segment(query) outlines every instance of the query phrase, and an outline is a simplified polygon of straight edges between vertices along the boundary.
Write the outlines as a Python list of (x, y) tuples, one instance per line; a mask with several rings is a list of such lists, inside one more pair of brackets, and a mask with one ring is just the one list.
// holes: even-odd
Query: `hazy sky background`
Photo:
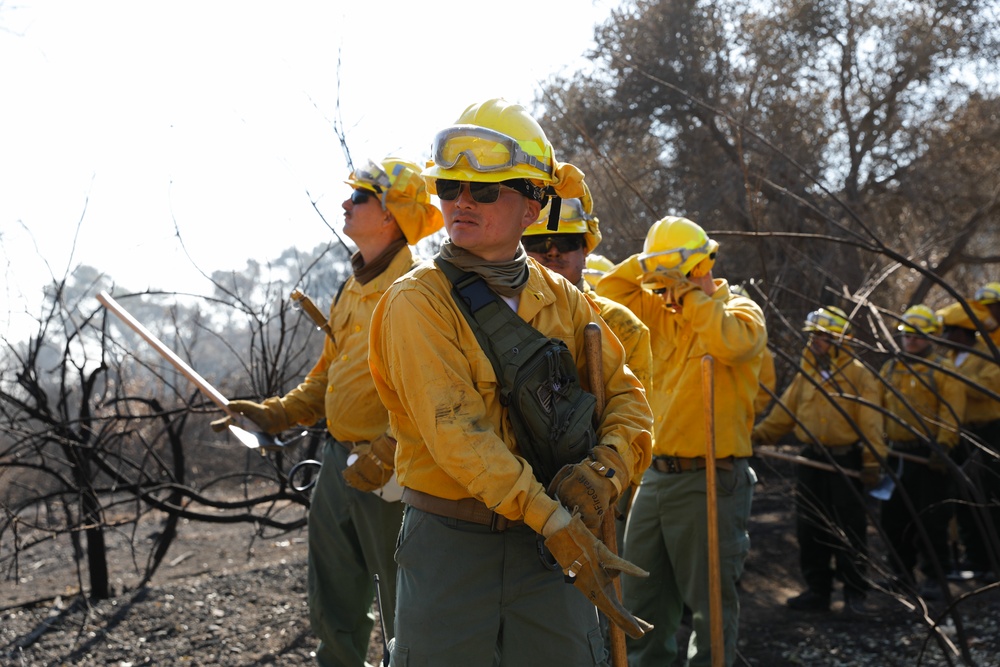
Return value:
[[(209, 283), (194, 270), (242, 269), (248, 258), (267, 260), (291, 245), (307, 249), (330, 239), (330, 233), (310, 204), (311, 195), (328, 221), (340, 228), (348, 168), (332, 124), (339, 112), (354, 161), (394, 154), (423, 161), (436, 131), (452, 123), (467, 105), (493, 96), (530, 104), (542, 80), (588, 67), (581, 56), (592, 46), (594, 26), (606, 19), (618, 0), (508, 0), (501, 4), (466, 0), (386, 1), (372, 3), (317, 1), (312, 2), (0, 0), (0, 283), (0, 330), (15, 339), (32, 330), (23, 314), (39, 313), (42, 284), (80, 264), (95, 266), (129, 290), (209, 291)], [(181, 251), (178, 231), (192, 259)]]

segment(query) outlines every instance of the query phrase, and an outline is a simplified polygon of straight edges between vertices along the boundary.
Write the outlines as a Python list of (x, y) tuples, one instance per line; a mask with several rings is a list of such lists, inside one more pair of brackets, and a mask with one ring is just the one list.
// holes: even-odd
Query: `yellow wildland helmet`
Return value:
[(645, 277), (653, 278), (656, 271), (678, 271), (686, 276), (699, 277), (706, 275), (714, 265), (719, 244), (710, 238), (700, 226), (686, 218), (667, 216), (653, 224), (648, 231), (639, 261), (645, 275), (644, 282), (656, 282), (646, 281)]
[(513, 179), (526, 179), (541, 187), (554, 181), (556, 166), (551, 145), (540, 126), (521, 105), (513, 104), (501, 99), (492, 99), (482, 103), (469, 106), (460, 116), (454, 125), (438, 132), (432, 146), (432, 161), (422, 174), (429, 179), (448, 179), (462, 181), (497, 182)]
[(585, 261), (585, 267), (583, 270), (583, 277), (591, 287), (596, 287), (600, 279), (609, 271), (613, 269), (615, 265), (612, 261), (601, 255), (595, 254), (588, 254)]
[(431, 194), (417, 164), (395, 157), (386, 157), (379, 163), (369, 159), (363, 166), (356, 168), (345, 182), (353, 188), (373, 192), (378, 196), (383, 207), (391, 213), (404, 235), (408, 243), (412, 245), (443, 227), (443, 218), (439, 209), (431, 203)]
[(919, 333), (930, 336), (938, 334), (941, 328), (941, 324), (939, 318), (928, 306), (920, 304), (909, 307), (903, 314), (901, 318), (901, 323), (897, 326), (897, 330), (905, 334), (910, 334)]
[(591, 214), (592, 208), (592, 201), (589, 194), (589, 189), (584, 185), (586, 195), (582, 198), (574, 198), (562, 200), (559, 214), (558, 227), (553, 230), (549, 224), (551, 202), (547, 203), (540, 211), (536, 222), (526, 228), (523, 235), (528, 236), (567, 234), (583, 234), (586, 253), (592, 252), (601, 241), (598, 218)]
[(802, 331), (805, 332), (818, 332), (827, 333), (836, 336), (845, 336), (849, 327), (846, 314), (842, 309), (836, 307), (828, 306), (820, 308), (809, 313), (806, 318)]
[(975, 293), (974, 300), (983, 305), (987, 305), (1000, 303), (1000, 283), (996, 282), (991, 282), (979, 288)]

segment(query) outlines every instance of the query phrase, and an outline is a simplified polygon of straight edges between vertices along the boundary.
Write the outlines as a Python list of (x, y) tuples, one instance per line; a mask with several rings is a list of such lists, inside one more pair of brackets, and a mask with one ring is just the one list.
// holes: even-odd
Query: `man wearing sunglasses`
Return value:
[[(397, 472), (406, 508), (396, 556), (399, 568), (396, 627), (391, 665), (424, 664), (440, 666), (607, 665), (595, 605), (635, 635), (646, 628), (614, 599), (611, 577), (623, 570), (640, 574), (629, 563), (613, 556), (578, 516), (547, 494), (516, 442), (494, 368), (452, 293), (453, 283), (437, 264), (428, 263), (396, 282), (382, 298), (372, 319), (370, 362), (373, 376), (398, 441)], [(620, 481), (634, 478), (649, 462), (651, 415), (640, 383), (624, 363), (624, 349), (578, 289), (529, 260), (520, 243), (523, 230), (534, 222), (548, 197), (573, 198), (583, 194), (582, 173), (571, 165), (557, 163), (543, 131), (521, 106), (494, 99), (468, 107), (454, 125), (436, 135), (432, 161), (424, 173), (441, 199), (448, 236), (437, 259), (478, 277), (523, 319), (545, 336), (565, 341), (585, 384), (584, 329), (595, 320), (604, 333), (603, 374), (607, 407), (596, 430), (598, 443), (590, 457), (572, 467), (602, 472), (589, 480), (600, 503), (614, 502)], [(540, 535), (552, 555), (539, 553)], [(566, 584), (564, 573), (574, 574), (574, 587)]]
[(374, 623), (370, 613), (375, 593), (372, 575), (379, 574), (382, 615), (387, 635), (393, 632), (396, 569), (393, 556), (404, 509), (397, 493), (383, 491), (393, 474), (395, 441), (389, 433), (389, 416), (378, 398), (368, 367), (369, 322), (376, 303), (391, 283), (418, 264), (408, 247), (441, 228), (443, 222), (416, 164), (391, 157), (356, 168), (346, 182), (352, 188), (351, 197), (343, 202), (345, 233), (359, 248), (351, 258), (353, 272), (334, 300), (329, 317), (331, 335), (326, 338), (320, 358), (302, 383), (284, 396), (269, 398), (262, 403), (241, 400), (231, 401), (228, 406), (257, 423), (265, 432), (278, 433), (296, 424), (310, 425), (325, 418), (329, 435), (323, 451), (323, 461), (311, 499), (308, 521), (308, 598), (312, 630), (321, 641), (316, 653), (318, 663), (326, 667), (363, 667)]
[(637, 493), (626, 530), (624, 555), (652, 573), (648, 581), (623, 576), (623, 598), (626, 605), (653, 619), (654, 629), (642, 638), (628, 641), (629, 665), (645, 667), (673, 664), (678, 654), (676, 635), (685, 605), (692, 610), (693, 644), (683, 651), (692, 667), (715, 664), (711, 650), (708, 534), (706, 454), (708, 445), (702, 375), (702, 356), (713, 356), (715, 448), (718, 528), (721, 590), (726, 666), (735, 662), (739, 611), (737, 583), (750, 547), (747, 526), (755, 477), (749, 465), (751, 428), (754, 420), (754, 400), (759, 388), (759, 372), (767, 340), (763, 311), (752, 300), (732, 294), (726, 281), (712, 278), (718, 245), (701, 227), (686, 218), (666, 217), (650, 226), (642, 252), (617, 265), (598, 282), (597, 292), (630, 308), (650, 329), (654, 376), (648, 392), (655, 419), (653, 459)]
[[(588, 257), (601, 241), (598, 218), (591, 213), (592, 203), (589, 191), (586, 187), (584, 197), (562, 200), (558, 224), (554, 230), (549, 223), (551, 203), (543, 207), (536, 222), (526, 229), (522, 238), (522, 244), (529, 257), (566, 279), (595, 302), (601, 316), (622, 344), (626, 353), (626, 363), (644, 387), (648, 387), (651, 379), (652, 361), (648, 328), (628, 308), (596, 293), (584, 276)], [(616, 522), (619, 552), (623, 548), (622, 539), (630, 494), (625, 493), (619, 503), (620, 516)], [(631, 481), (636, 488), (642, 477), (638, 477)]]

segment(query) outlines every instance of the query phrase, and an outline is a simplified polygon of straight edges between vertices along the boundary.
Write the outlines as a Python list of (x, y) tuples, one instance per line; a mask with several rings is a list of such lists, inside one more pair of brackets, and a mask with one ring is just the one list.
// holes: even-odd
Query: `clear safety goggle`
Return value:
[(904, 317), (902, 323), (896, 328), (905, 334), (932, 333), (938, 329), (938, 323), (936, 319), (932, 319), (920, 314), (911, 314)]
[(582, 202), (578, 198), (562, 199), (559, 217), (562, 222), (572, 222), (580, 220), (589, 221), (595, 217), (585, 212)]
[[(651, 253), (641, 256), (639, 260), (642, 270), (647, 273), (655, 270), (659, 266), (668, 266), (672, 268), (680, 267), (691, 257), (698, 254), (709, 254), (710, 246), (710, 240), (706, 239), (705, 243), (700, 247), (691, 249), (687, 248), (675, 248)], [(654, 258), (659, 258), (658, 262), (649, 262)]]
[(472, 168), (480, 172), (492, 172), (511, 168), (519, 164), (524, 164), (536, 168), (551, 177), (553, 167), (523, 150), (518, 141), (500, 132), (474, 125), (463, 124), (450, 127), (439, 132), (434, 139), (432, 150), (434, 163), (438, 166), (447, 169), (454, 167), (463, 156)]
[(974, 299), (975, 301), (991, 303), (1000, 302), (1000, 290), (997, 289), (990, 285), (987, 285), (978, 289), (975, 294)]
[(374, 190), (376, 194), (383, 195), (391, 186), (391, 182), (389, 176), (381, 166), (375, 162), (369, 159), (366, 165), (355, 169), (353, 179), (369, 186)]
[(823, 310), (811, 311), (807, 316), (806, 325), (806, 330), (817, 329), (827, 331), (832, 331), (843, 330), (846, 326), (846, 321)]

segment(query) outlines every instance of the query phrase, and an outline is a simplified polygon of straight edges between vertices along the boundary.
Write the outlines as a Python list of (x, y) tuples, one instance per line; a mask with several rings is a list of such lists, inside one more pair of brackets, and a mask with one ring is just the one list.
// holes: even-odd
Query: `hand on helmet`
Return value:
[(682, 305), (682, 299), (685, 294), (701, 288), (677, 269), (667, 269), (660, 267), (653, 271), (647, 272), (642, 277), (643, 286), (651, 289), (662, 297), (667, 305), (676, 306)]

